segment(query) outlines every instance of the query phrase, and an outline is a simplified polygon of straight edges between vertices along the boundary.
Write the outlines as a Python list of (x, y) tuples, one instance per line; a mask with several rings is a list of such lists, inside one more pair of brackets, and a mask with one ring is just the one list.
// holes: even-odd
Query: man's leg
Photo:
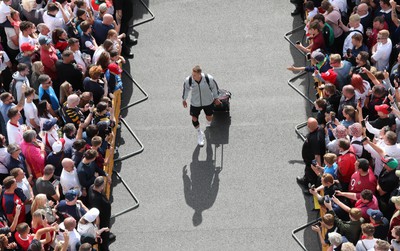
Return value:
[(200, 146), (204, 146), (204, 134), (201, 130), (199, 120), (198, 122), (198, 117), (200, 113), (201, 109), (201, 107), (195, 107), (191, 106), (190, 109), (190, 114), (192, 117), (192, 123), (195, 129), (197, 130), (198, 134), (198, 145)]
[(206, 117), (207, 122), (207, 126), (210, 126), (212, 122), (213, 116), (213, 106), (211, 103), (211, 105), (204, 108), (204, 110)]

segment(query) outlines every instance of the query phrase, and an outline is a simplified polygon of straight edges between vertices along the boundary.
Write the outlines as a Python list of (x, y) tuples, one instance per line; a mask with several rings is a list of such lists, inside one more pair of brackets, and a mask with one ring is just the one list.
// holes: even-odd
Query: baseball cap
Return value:
[(65, 195), (65, 199), (68, 201), (73, 201), (77, 196), (78, 195), (76, 190), (69, 190)]
[(385, 114), (389, 114), (389, 110), (388, 112), (389, 106), (386, 104), (382, 104), (380, 105), (375, 105), (375, 109), (377, 112), (381, 112)]
[(392, 157), (386, 156), (381, 159), (383, 163), (387, 165), (388, 167), (392, 169), (396, 169), (398, 167), (398, 163), (397, 159), (396, 159)]
[(384, 217), (382, 212), (378, 210), (369, 209), (368, 208), (367, 213), (373, 220), (374, 218), (374, 221), (378, 222), (382, 221), (382, 220)]
[(89, 222), (94, 222), (98, 216), (99, 215), (99, 211), (96, 207), (92, 208), (87, 212), (86, 213), (83, 217), (83, 218)]
[(333, 69), (329, 69), (328, 71), (321, 73), (321, 77), (325, 82), (329, 82), (330, 83), (335, 84), (337, 78), (337, 74)]
[(116, 63), (112, 63), (108, 65), (108, 68), (111, 73), (118, 75), (122, 73), (122, 70)]
[(53, 152), (57, 153), (60, 152), (65, 144), (65, 139), (62, 138), (53, 143), (52, 148)]
[(311, 58), (315, 59), (317, 62), (321, 62), (325, 59), (325, 55), (319, 51), (313, 51), (311, 54)]
[(40, 36), (39, 40), (38, 41), (40, 45), (46, 45), (52, 42), (53, 41), (49, 38), (45, 36)]
[(52, 118), (48, 120), (43, 123), (43, 131), (48, 131), (57, 123), (57, 119), (56, 118)]
[(35, 46), (31, 45), (33, 44), (27, 43), (23, 43), (21, 46), (21, 51), (24, 52), (29, 51), (33, 51), (35, 50)]

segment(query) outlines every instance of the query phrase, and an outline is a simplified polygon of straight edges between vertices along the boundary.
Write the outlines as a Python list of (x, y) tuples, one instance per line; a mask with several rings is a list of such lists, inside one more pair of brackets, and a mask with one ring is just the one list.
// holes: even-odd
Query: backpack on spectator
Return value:
[(18, 82), (14, 79), (10, 82), (9, 89), (9, 90), (13, 97), (15, 98), (14, 103), (15, 103), (19, 102), (16, 100), (17, 95), (16, 86), (16, 82)]

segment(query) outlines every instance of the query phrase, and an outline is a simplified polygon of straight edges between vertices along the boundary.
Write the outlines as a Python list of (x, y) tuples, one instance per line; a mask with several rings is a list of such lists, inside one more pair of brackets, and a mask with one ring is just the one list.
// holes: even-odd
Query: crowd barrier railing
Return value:
[[(299, 245), (303, 250), (307, 251), (307, 249), (304, 245), (299, 239), (296, 235), (296, 233), (309, 227), (318, 222), (324, 216), (325, 212), (322, 207), (319, 209), (320, 217), (297, 228), (292, 231), (292, 236)], [(287, 81), (287, 84), (295, 91), (312, 105), (314, 104), (314, 101), (309, 98), (308, 93), (306, 94), (294, 85), (294, 82), (301, 77), (309, 73), (305, 71), (301, 71), (295, 76)], [(296, 33), (303, 31), (303, 40), (305, 35), (304, 30), (304, 25), (301, 25), (293, 30), (288, 32), (284, 36), (285, 40), (287, 40), (292, 47), (297, 49), (297, 51), (305, 57), (307, 55), (303, 51), (299, 50), (295, 45), (295, 43), (288, 37)], [(295, 130), (296, 134), (300, 137), (302, 141), (306, 141), (306, 137), (299, 131), (303, 128), (307, 126), (307, 122), (303, 122), (295, 126)], [(311, 85), (317, 82), (317, 87), (321, 86), (322, 82), (313, 78), (314, 83), (308, 83)], [(318, 87), (316, 90), (319, 97), (322, 97), (322, 92)], [(328, 249), (328, 245), (322, 245), (321, 251), (325, 251)], [(323, 237), (326, 233), (326, 230), (323, 228)]]

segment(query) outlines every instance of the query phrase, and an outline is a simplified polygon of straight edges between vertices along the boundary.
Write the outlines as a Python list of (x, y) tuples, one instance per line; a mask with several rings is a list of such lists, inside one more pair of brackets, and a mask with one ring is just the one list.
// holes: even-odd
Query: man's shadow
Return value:
[(207, 144), (206, 151), (207, 155), (206, 160), (199, 160), (199, 155), (201, 147), (197, 146), (193, 153), (192, 162), (190, 165), (190, 173), (188, 174), (187, 166), (183, 166), (183, 179), (185, 200), (188, 205), (194, 209), (193, 219), (193, 225), (198, 227), (202, 222), (202, 212), (212, 207), (216, 199), (219, 188), (219, 175), (220, 169), (215, 167), (213, 159), (213, 153), (211, 144)]

